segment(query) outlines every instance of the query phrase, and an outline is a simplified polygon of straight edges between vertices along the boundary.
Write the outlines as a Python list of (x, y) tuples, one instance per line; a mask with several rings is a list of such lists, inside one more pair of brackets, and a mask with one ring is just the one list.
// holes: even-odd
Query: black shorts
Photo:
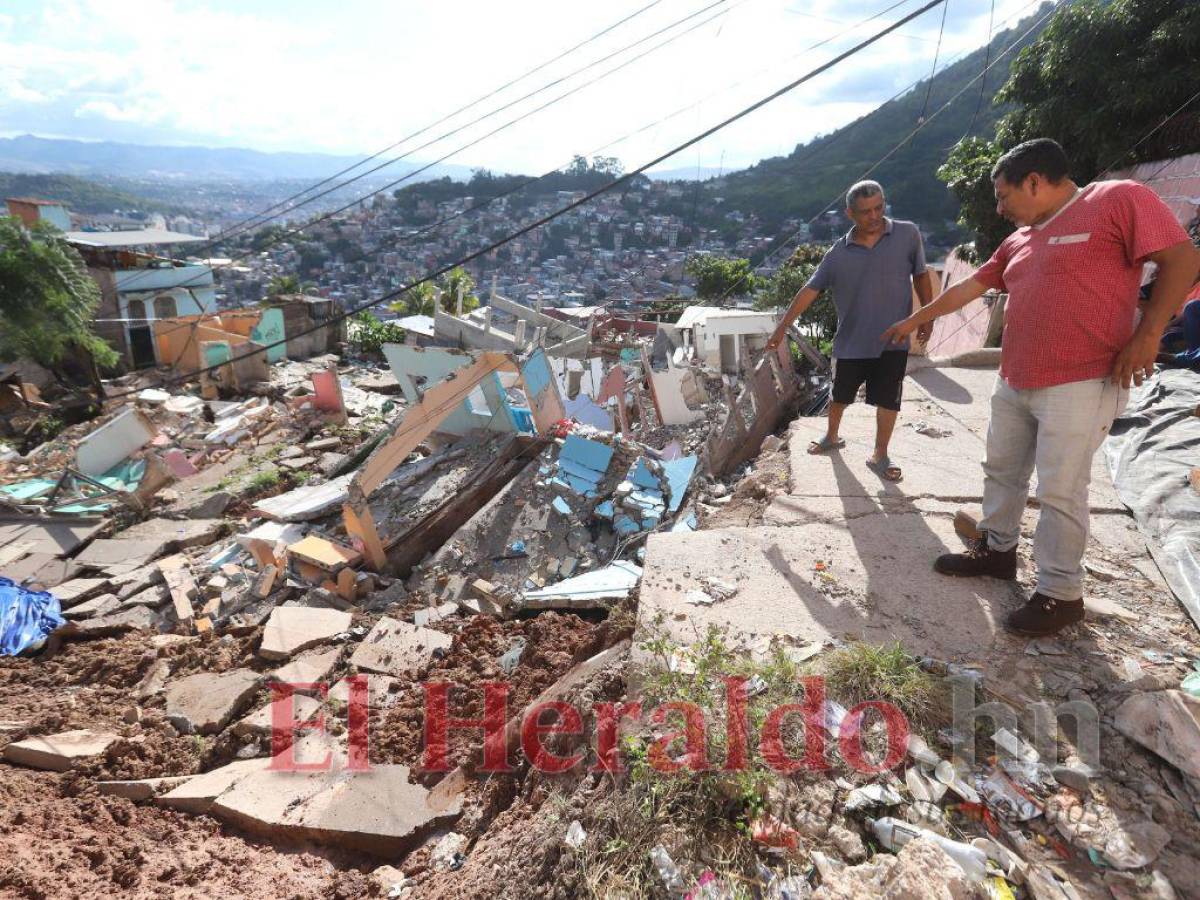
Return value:
[(835, 359), (832, 402), (848, 405), (853, 403), (861, 385), (866, 384), (866, 403), (899, 412), (908, 354), (907, 350), (885, 351), (877, 358)]

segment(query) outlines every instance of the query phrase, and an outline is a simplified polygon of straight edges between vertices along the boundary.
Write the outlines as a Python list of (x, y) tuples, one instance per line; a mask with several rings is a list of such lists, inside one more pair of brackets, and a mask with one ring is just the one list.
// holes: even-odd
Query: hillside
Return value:
[(54, 174), (28, 174), (0, 172), (0, 200), (9, 197), (30, 197), (64, 201), (72, 211), (92, 214), (111, 213), (117, 210), (136, 210), (147, 212), (173, 213), (181, 209), (175, 205), (148, 199), (129, 192), (73, 176)]
[[(101, 175), (172, 178), (246, 180), (302, 178), (320, 179), (360, 161), (361, 157), (289, 152), (271, 153), (239, 148), (214, 148), (194, 146), (160, 146), (107, 142), (88, 142), (23, 135), (12, 138), (0, 138), (0, 170), (33, 173), (64, 173), (80, 175)], [(464, 166), (440, 165), (432, 168), (421, 177), (469, 177), (470, 169)], [(418, 167), (421, 162), (406, 160), (381, 171), (380, 175), (394, 179)]]
[[(791, 217), (811, 218), (917, 126), (930, 81), (926, 78), (911, 90), (840, 129), (797, 148), (789, 156), (766, 159), (752, 167), (707, 184), (725, 200), (727, 208), (756, 213), (770, 225)], [(990, 136), (997, 119), (1007, 110), (992, 103), (995, 92), (1007, 81), (1009, 64), (1019, 50), (1034, 40), (1039, 32), (1035, 31), (988, 73), (983, 99), (975, 118), (980, 93), (978, 81), (928, 124), (914, 139), (870, 175), (883, 184), (897, 216), (920, 221), (933, 229), (958, 217), (957, 201), (935, 174), (952, 146), (970, 129), (971, 135)], [(931, 115), (975, 78), (984, 66), (986, 48), (981, 48), (934, 76), (928, 109)], [(998, 35), (992, 41), (993, 53), (1000, 51), (1029, 28), (1045, 8)]]

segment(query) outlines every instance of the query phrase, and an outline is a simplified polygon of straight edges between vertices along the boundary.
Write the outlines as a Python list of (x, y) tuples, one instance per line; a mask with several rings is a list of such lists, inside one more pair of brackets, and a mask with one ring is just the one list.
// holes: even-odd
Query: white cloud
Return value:
[[(585, 6), (544, 0), (489, 5), (467, 0), (398, 4), (375, 0), (342, 0), (334, 8), (322, 0), (263, 0), (255, 4), (213, 0), (21, 0), (0, 19), (0, 93), (8, 128), (53, 130), (86, 138), (168, 141), (346, 153), (369, 153), (396, 141), (646, 4), (644, 0)], [(728, 0), (726, 15), (451, 160), (509, 170), (544, 171), (687, 106), (697, 105), (605, 151), (634, 167), (852, 45), (884, 22), (917, 7), (917, 0), (819, 49), (804, 49), (884, 7), (886, 0), (817, 0), (789, 11), (780, 0)], [(931, 61), (940, 12), (934, 10), (840, 67), (664, 165), (747, 165), (854, 119), (881, 98), (869, 89), (874, 78), (889, 87), (899, 71), (917, 71)], [(621, 47), (703, 6), (703, 0), (665, 0), (655, 8), (517, 86), (400, 147), (430, 161), (663, 40), (670, 32), (437, 144), (415, 151), (417, 146), (485, 111)], [(990, 0), (953, 0), (941, 59), (983, 43)], [(1029, 0), (998, 0), (997, 23)]]

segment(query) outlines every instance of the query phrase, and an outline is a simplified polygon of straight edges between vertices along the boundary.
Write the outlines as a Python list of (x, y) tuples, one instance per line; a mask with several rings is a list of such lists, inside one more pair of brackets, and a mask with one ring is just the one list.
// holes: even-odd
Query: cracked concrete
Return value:
[[(995, 369), (925, 369), (907, 378), (905, 401), (891, 449), (892, 460), (905, 470), (902, 483), (885, 482), (863, 464), (874, 446), (875, 410), (859, 402), (846, 410), (841, 431), (847, 447), (821, 456), (807, 454), (807, 446), (826, 431), (824, 418), (797, 419), (789, 428), (790, 492), (771, 499), (761, 528), (732, 528), (650, 536), (640, 597), (639, 636), (661, 627), (676, 643), (692, 643), (712, 624), (727, 629), (732, 640), (755, 653), (764, 653), (773, 639), (790, 644), (819, 644), (832, 639), (858, 638), (876, 643), (898, 641), (918, 654), (1001, 666), (1015, 647), (998, 623), (1023, 602), (1035, 579), (1028, 546), (1039, 514), (1033, 497), (1024, 517), (1019, 582), (948, 578), (931, 571), (935, 556), (963, 548), (952, 521), (959, 509), (980, 517), (983, 455)], [(1092, 535), (1088, 557), (1145, 558), (1145, 546), (1132, 520), (1120, 504), (1098, 453), (1090, 496)], [(683, 599), (707, 577), (719, 577), (739, 584), (736, 597), (701, 608)], [(922, 421), (947, 434), (934, 438), (908, 426)], [(1157, 573), (1135, 566), (1147, 581), (1160, 582)], [(650, 625), (661, 615), (661, 626)]]

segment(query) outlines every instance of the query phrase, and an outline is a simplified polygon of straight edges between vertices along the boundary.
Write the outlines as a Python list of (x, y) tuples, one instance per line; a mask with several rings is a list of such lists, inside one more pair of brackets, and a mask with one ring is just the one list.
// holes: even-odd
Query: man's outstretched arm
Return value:
[(889, 328), (883, 334), (884, 343), (893, 343), (901, 341), (922, 325), (931, 322), (938, 317), (957, 310), (980, 296), (989, 288), (973, 278), (967, 278), (944, 291), (930, 303)]
[(821, 293), (811, 288), (804, 287), (796, 295), (784, 314), (776, 328), (767, 342), (767, 350), (774, 350), (783, 342), (790, 324), (804, 312)]

